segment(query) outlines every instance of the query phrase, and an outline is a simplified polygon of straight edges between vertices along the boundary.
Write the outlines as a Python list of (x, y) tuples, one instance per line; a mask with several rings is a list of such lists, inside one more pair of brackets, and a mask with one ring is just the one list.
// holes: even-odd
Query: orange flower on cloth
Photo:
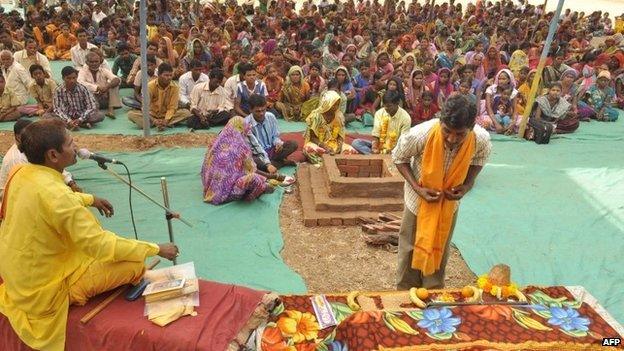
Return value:
[(262, 351), (295, 351), (294, 347), (288, 346), (284, 340), (281, 332), (278, 328), (274, 327), (267, 327), (264, 332), (262, 336)]
[(501, 317), (507, 320), (511, 320), (512, 316), (512, 311), (509, 306), (501, 305), (474, 305), (470, 306), (465, 307), (473, 313), (484, 319), (495, 321), (498, 321)]
[(285, 312), (285, 316), (280, 317), (277, 323), (278, 327), (284, 336), (291, 338), (295, 344), (308, 340), (315, 340), (318, 336), (318, 332), (320, 328), (316, 320), (315, 316), (307, 312), (302, 313), (301, 311), (287, 310)]
[(295, 347), (296, 351), (316, 351), (317, 346), (316, 343), (303, 343), (295, 345)]

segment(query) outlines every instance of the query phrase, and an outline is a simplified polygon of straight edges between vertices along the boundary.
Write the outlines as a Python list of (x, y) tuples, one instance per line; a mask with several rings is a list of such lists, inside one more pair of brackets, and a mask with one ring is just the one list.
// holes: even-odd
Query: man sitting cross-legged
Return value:
[(221, 84), (224, 76), (222, 71), (217, 68), (213, 68), (209, 74), (209, 81), (197, 84), (193, 89), (191, 93), (190, 103), (192, 116), (187, 120), (187, 127), (194, 129), (206, 129), (211, 126), (222, 125), (226, 124), (232, 115), (233, 105), (229, 99), (226, 91)]
[(21, 101), (12, 90), (6, 86), (5, 78), (0, 74), (0, 122), (9, 121), (14, 121), (23, 115), (22, 106), (23, 108)]
[(190, 64), (190, 71), (187, 72), (181, 75), (179, 79), (180, 93), (180, 107), (189, 108), (191, 103), (190, 100), (192, 91), (196, 85), (209, 81), (209, 76), (202, 72), (204, 68), (203, 64), (197, 60), (192, 60)]
[(374, 118), (374, 125), (371, 134), (373, 137), (373, 142), (362, 139), (356, 139), (351, 143), (352, 147), (362, 154), (388, 154), (393, 150), (400, 136), (409, 131), (411, 124), (411, 118), (408, 112), (399, 106), (400, 100), (399, 94), (395, 91), (387, 91), (383, 97), (383, 107), (376, 112)]
[(113, 206), (107, 201), (89, 194), (73, 192), (63, 181), (62, 170), (76, 163), (76, 145), (62, 122), (56, 119), (42, 119), (27, 126), (22, 135), (22, 146), (30, 164), (17, 166), (12, 169), (5, 188), (0, 231), (0, 255), (3, 259), (0, 270), (3, 282), (0, 286), (0, 313), (7, 317), (14, 331), (28, 347), (39, 350), (64, 350), (69, 305), (83, 305), (93, 296), (128, 283), (137, 284), (143, 276), (145, 257), (157, 255), (170, 260), (178, 255), (178, 248), (171, 243), (159, 244), (126, 239), (104, 229), (88, 207), (96, 207), (100, 213), (109, 217), (114, 213)]
[[(172, 81), (173, 77), (173, 67), (167, 63), (162, 63), (158, 68), (158, 78), (148, 83), (148, 90), (150, 101), (150, 114), (151, 124), (157, 127), (160, 132), (167, 128), (187, 120), (191, 114), (189, 110), (185, 109), (178, 109), (179, 97), (179, 87)], [(139, 126), (139, 128), (143, 128), (143, 116), (140, 110), (132, 110), (128, 112), (128, 118)]]
[(46, 77), (46, 73), (43, 67), (37, 64), (32, 64), (29, 69), (31, 76), (34, 79), (29, 88), (30, 95), (37, 101), (38, 108), (36, 112), (37, 115), (45, 117), (54, 117), (49, 115), (53, 112), (53, 98), (54, 92), (57, 87), (56, 81)]
[(111, 70), (101, 67), (102, 59), (96, 52), (89, 52), (86, 57), (86, 65), (83, 66), (78, 74), (78, 82), (86, 87), (89, 91), (95, 95), (100, 108), (107, 108), (106, 116), (115, 119), (114, 108), (121, 107), (119, 92), (119, 86), (122, 80), (113, 74)]
[[(122, 98), (122, 103), (126, 106), (132, 109), (140, 110), (142, 106), (142, 77), (141, 70), (139, 69), (132, 83), (134, 91), (132, 97), (126, 96)], [(156, 69), (157, 67), (157, 61), (155, 55), (151, 54), (147, 54), (147, 64), (148, 82), (157, 79)]]
[(255, 139), (258, 143), (261, 149), (257, 151), (257, 148), (252, 141), (252, 150), (254, 154), (254, 160), (260, 170), (267, 171), (272, 174), (276, 172), (277, 169), (287, 165), (294, 165), (293, 161), (287, 160), (288, 156), (298, 149), (298, 144), (294, 141), (284, 141), (280, 139), (278, 126), (276, 117), (271, 112), (267, 112), (267, 102), (265, 97), (261, 95), (253, 94), (249, 97), (249, 107), (252, 113), (245, 118), (245, 122), (251, 126), (251, 131)]
[(78, 71), (71, 66), (67, 66), (62, 69), (61, 74), (63, 78), (63, 84), (55, 90), (53, 102), (54, 110), (54, 115), (62, 119), (70, 129), (74, 130), (80, 127), (91, 128), (95, 123), (99, 123), (105, 118), (103, 114), (99, 112), (97, 103), (93, 94), (83, 85), (77, 82)]

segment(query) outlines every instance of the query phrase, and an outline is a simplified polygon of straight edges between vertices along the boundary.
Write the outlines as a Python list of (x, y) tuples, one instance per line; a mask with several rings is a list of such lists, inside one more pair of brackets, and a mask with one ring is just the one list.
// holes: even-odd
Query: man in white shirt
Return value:
[(229, 77), (224, 84), (224, 88), (226, 92), (228, 100), (232, 103), (232, 106), (234, 104), (236, 97), (236, 92), (238, 87), (238, 83), (242, 80), (240, 74), (236, 74)]
[(92, 19), (96, 24), (97, 25), (105, 18), (108, 16), (102, 11), (101, 6), (102, 5), (100, 5), (96, 3), (93, 9), (92, 15)]
[(87, 32), (82, 28), (77, 30), (76, 34), (78, 43), (70, 49), (71, 59), (73, 63), (75, 68), (79, 71), (86, 63), (86, 56), (92, 48), (98, 48), (93, 44), (88, 42)]
[(6, 88), (14, 93), (19, 102), (20, 105), (25, 105), (29, 98), (28, 89), (32, 81), (29, 72), (20, 64), (15, 61), (11, 52), (7, 50), (2, 50), (0, 53), (0, 61), (2, 65), (2, 74), (5, 78), (6, 82)]
[(83, 85), (94, 94), (100, 108), (108, 108), (106, 116), (115, 119), (114, 108), (121, 107), (121, 102), (119, 94), (119, 86), (122, 80), (115, 75), (108, 69), (101, 67), (101, 58), (96, 52), (91, 52), (86, 55), (87, 64), (78, 72), (78, 82)]
[[(33, 122), (27, 119), (20, 119), (13, 125), (15, 142), (6, 153), (3, 158), (0, 170), (0, 202), (2, 200), (7, 180), (11, 170), (16, 165), (29, 163), (24, 153), (20, 150), (21, 146), (21, 136), (24, 129)], [(73, 190), (78, 192), (82, 191), (76, 184), (69, 172), (65, 171), (64, 170), (63, 175), (66, 184), (68, 184)]]
[(226, 124), (232, 115), (233, 104), (229, 99), (226, 90), (220, 85), (223, 79), (223, 73), (220, 69), (216, 68), (210, 71), (209, 81), (198, 84), (193, 88), (190, 100), (190, 106), (192, 115), (187, 122), (187, 126), (192, 129), (206, 129), (212, 126)]
[(14, 60), (20, 64), (28, 71), (33, 64), (37, 64), (43, 67), (44, 70), (47, 75), (47, 78), (52, 78), (52, 73), (49, 61), (46, 56), (38, 52), (38, 45), (35, 39), (26, 39), (25, 49), (18, 51), (13, 54)]
[(440, 119), (433, 119), (412, 128), (406, 133), (402, 134), (392, 154), (397, 170), (405, 178), (404, 193), (405, 207), (399, 234), (397, 284), (397, 290), (407, 290), (413, 287), (423, 287), (429, 289), (440, 289), (444, 287), (444, 278), (449, 249), (457, 217), (460, 199), (473, 188), (476, 178), (486, 162), (491, 150), (489, 133), (475, 123), (477, 111), (476, 105), (463, 95), (455, 94), (448, 98), (442, 110)]
[[(133, 87), (134, 91), (132, 97), (128, 96), (123, 97), (122, 100), (123, 105), (130, 107), (132, 109), (140, 110), (142, 106), (142, 76), (140, 68), (135, 74), (133, 81)], [(154, 54), (147, 54), (147, 62), (148, 82), (152, 80), (157, 78), (157, 62), (156, 58)]]
[(203, 68), (204, 68), (201, 62), (197, 60), (192, 60), (190, 64), (190, 71), (185, 73), (179, 79), (180, 93), (180, 97), (179, 106), (185, 108), (189, 108), (190, 104), (190, 96), (193, 89), (198, 83), (208, 82), (209, 78), (205, 73), (202, 73)]

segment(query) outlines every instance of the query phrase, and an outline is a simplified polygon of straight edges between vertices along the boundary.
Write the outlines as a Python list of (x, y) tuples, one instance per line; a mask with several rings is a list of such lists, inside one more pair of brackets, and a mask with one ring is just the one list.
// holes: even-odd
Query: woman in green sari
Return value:
[(289, 71), (282, 89), (281, 99), (277, 102), (275, 106), (281, 113), (285, 120), (290, 121), (300, 121), (305, 118), (302, 114), (302, 109), (303, 103), (309, 99), (310, 95), (310, 85), (303, 79), (304, 75), (302, 68), (298, 66), (292, 66)]

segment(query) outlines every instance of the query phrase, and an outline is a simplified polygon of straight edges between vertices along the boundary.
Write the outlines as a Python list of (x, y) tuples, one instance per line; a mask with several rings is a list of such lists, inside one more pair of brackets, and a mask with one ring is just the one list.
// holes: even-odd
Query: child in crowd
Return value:
[(429, 120), (436, 117), (435, 116), (440, 110), (437, 104), (431, 91), (425, 91), (422, 95), (422, 101), (416, 107), (411, 117), (411, 125), (414, 126)]

